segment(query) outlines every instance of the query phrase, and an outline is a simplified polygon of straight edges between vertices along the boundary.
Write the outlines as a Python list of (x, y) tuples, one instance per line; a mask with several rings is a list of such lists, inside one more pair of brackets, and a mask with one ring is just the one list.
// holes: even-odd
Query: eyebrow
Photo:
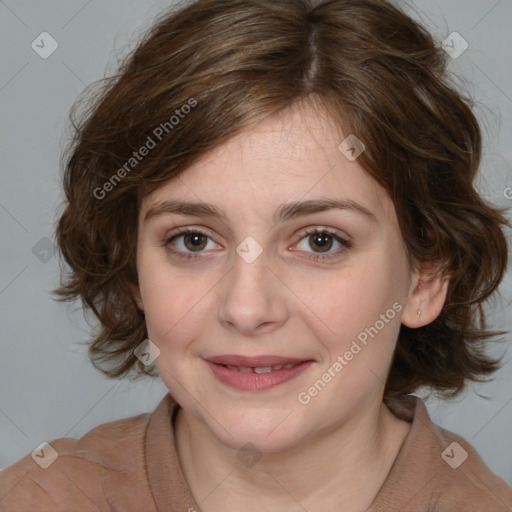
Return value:
[[(286, 203), (277, 208), (273, 215), (273, 221), (276, 223), (320, 212), (332, 210), (349, 210), (363, 215), (374, 222), (378, 222), (377, 217), (366, 207), (354, 201), (328, 198), (321, 198), (319, 199)], [(210, 217), (222, 219), (226, 224), (228, 220), (225, 212), (214, 205), (202, 202), (193, 202), (170, 200), (166, 200), (157, 203), (148, 209), (144, 218), (144, 223), (154, 217), (166, 214), (176, 214), (186, 216)]]

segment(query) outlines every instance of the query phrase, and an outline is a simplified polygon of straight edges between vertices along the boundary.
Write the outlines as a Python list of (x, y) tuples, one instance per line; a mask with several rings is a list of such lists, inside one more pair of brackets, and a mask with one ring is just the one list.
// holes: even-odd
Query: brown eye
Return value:
[(315, 246), (320, 248), (320, 252), (326, 252), (330, 250), (333, 245), (333, 236), (323, 233), (315, 233), (309, 236), (308, 241), (311, 247), (315, 249)]
[[(341, 237), (337, 232), (333, 232), (328, 229), (319, 227), (307, 230), (302, 234), (302, 238), (297, 246), (299, 250), (309, 253), (308, 261), (325, 261), (329, 259), (338, 257), (352, 247), (352, 242)], [(339, 246), (336, 251), (336, 245)]]
[(215, 247), (216, 245), (211, 239), (209, 235), (198, 230), (187, 229), (169, 235), (164, 242), (164, 245), (169, 253), (174, 257), (182, 259), (190, 259), (202, 257), (204, 252), (204, 256), (207, 256), (205, 249), (208, 247), (208, 243), (211, 242)]
[(183, 235), (184, 246), (185, 246), (187, 250), (194, 251), (199, 251), (205, 248), (207, 244), (207, 237), (201, 233), (195, 232), (191, 232), (193, 233)]

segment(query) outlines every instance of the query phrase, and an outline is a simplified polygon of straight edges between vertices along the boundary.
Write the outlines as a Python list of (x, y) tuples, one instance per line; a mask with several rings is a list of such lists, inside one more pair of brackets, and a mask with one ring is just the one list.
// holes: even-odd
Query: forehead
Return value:
[(211, 151), (174, 179), (170, 180), (144, 198), (141, 211), (142, 216), (153, 206), (161, 201), (178, 199), (215, 204), (232, 216), (252, 209), (258, 216), (271, 218), (277, 206), (289, 202), (315, 199), (320, 197), (353, 201), (363, 205), (377, 216), (393, 215), (393, 205), (383, 188), (363, 170), (356, 160), (351, 161), (339, 150), (339, 146), (346, 136), (320, 111), (310, 106), (293, 108), (269, 117), (234, 137)]

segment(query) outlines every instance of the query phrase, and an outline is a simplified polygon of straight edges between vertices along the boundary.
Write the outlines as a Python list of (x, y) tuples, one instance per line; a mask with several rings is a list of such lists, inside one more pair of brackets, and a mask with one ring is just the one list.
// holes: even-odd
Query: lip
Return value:
[(261, 367), (300, 363), (304, 361), (309, 361), (312, 359), (306, 358), (286, 357), (274, 355), (270, 355), (252, 356), (254, 357), (230, 354), (226, 354), (204, 358), (208, 361), (214, 363), (219, 364), (243, 367)]
[[(263, 391), (276, 387), (297, 377), (315, 362), (311, 359), (307, 360), (299, 358), (290, 358), (278, 356), (268, 356), (250, 357), (230, 355), (231, 356), (218, 356), (204, 359), (205, 363), (209, 366), (215, 378), (223, 384), (235, 389), (245, 391)], [(227, 363), (231, 366), (250, 367), (275, 366), (287, 364), (296, 364), (296, 366), (259, 374), (253, 373), (244, 373), (222, 366)]]

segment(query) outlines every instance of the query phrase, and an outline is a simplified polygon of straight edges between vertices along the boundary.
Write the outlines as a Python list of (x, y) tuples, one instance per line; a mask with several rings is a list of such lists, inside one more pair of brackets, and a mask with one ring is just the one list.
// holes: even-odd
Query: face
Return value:
[[(367, 408), (379, 404), (412, 280), (393, 204), (379, 184), (337, 149), (343, 139), (325, 117), (308, 106), (269, 118), (240, 134), (146, 197), (140, 210), (137, 255), (139, 286), (136, 295), (145, 315), (149, 338), (161, 351), (155, 362), (159, 374), (186, 414), (203, 423), (221, 443), (236, 450), (250, 441), (262, 451), (286, 450), (350, 421)], [(317, 201), (339, 201), (342, 207), (330, 208)], [(197, 203), (204, 208), (175, 207), (177, 203)], [(285, 363), (292, 368), (275, 369)], [(284, 359), (264, 359), (275, 355)]]

